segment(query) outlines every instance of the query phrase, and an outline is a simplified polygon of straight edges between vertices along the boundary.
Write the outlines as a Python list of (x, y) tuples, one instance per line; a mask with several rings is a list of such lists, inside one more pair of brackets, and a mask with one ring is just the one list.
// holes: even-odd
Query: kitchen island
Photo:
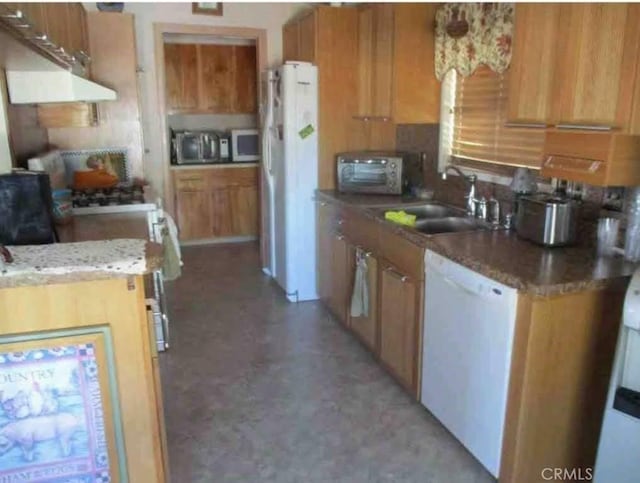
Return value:
[[(425, 253), (427, 249), (479, 274), (517, 290), (517, 305), (511, 349), (499, 478), (501, 482), (541, 482), (543, 468), (591, 468), (594, 463), (626, 287), (637, 265), (626, 262), (620, 257), (597, 258), (594, 247), (587, 243), (581, 246), (546, 249), (521, 239), (514, 232), (482, 230), (426, 235), (413, 228), (392, 223), (384, 219), (385, 206), (397, 209), (428, 203), (420, 200), (397, 197), (345, 195), (332, 191), (317, 191), (318, 215), (319, 290), (321, 299), (340, 322), (363, 342), (398, 381), (419, 399), (423, 383), (423, 341), (434, 336), (424, 328), (431, 309), (425, 302)], [(368, 267), (369, 311), (358, 317), (351, 316), (349, 308), (353, 289), (357, 253), (366, 258)]]
[(162, 262), (161, 246), (138, 239), (115, 240), (32, 246), (8, 247), (15, 261), (3, 265), (0, 277), (0, 397), (3, 401), (0, 416), (0, 477), (12, 481), (19, 476), (27, 481), (53, 478), (119, 482), (164, 482), (168, 479), (162, 396), (153, 329), (145, 304), (143, 276), (159, 268)]

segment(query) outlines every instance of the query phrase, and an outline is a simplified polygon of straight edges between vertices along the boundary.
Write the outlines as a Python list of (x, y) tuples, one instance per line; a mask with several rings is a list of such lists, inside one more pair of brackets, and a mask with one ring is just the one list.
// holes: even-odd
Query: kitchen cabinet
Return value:
[(512, 60), (509, 70), (509, 88), (507, 117), (509, 122), (518, 123), (536, 123), (545, 124), (551, 120), (552, 112), (552, 94), (554, 78), (557, 46), (557, 37), (560, 33), (560, 4), (532, 4), (522, 3), (515, 6), (515, 19)]
[(552, 96), (552, 102), (558, 109), (557, 118), (558, 124), (603, 125), (621, 128), (627, 127), (631, 111), (631, 99), (640, 49), (640, 32), (637, 27), (640, 17), (640, 7), (630, 4), (575, 3), (560, 6), (560, 18), (564, 26), (557, 38), (556, 86)]
[(341, 324), (348, 327), (348, 304), (350, 300), (350, 280), (352, 276), (353, 255), (352, 249), (341, 230), (344, 221), (343, 214), (332, 205), (321, 202), (317, 208), (318, 242), (318, 258), (319, 262), (318, 269), (318, 282), (320, 299)]
[(50, 103), (37, 106), (38, 125), (43, 128), (85, 127), (94, 126), (98, 124), (98, 118), (97, 105), (94, 103)]
[[(372, 351), (389, 371), (413, 396), (417, 397), (419, 374), (418, 358), (420, 345), (419, 333), (422, 325), (424, 264), (424, 249), (394, 233), (393, 229), (368, 218), (358, 211), (321, 201), (318, 205), (318, 282), (321, 301), (337, 319)], [(356, 267), (355, 253), (359, 246), (367, 254), (369, 298), (369, 313), (367, 317), (350, 317), (350, 306)]]
[(512, 122), (524, 122), (576, 126), (608, 126), (632, 133), (640, 132), (634, 121), (640, 96), (633, 91), (639, 65), (640, 33), (636, 26), (640, 20), (640, 7), (633, 4), (573, 3), (560, 5), (546, 4), (516, 4), (513, 56), (509, 74), (508, 120)]
[(181, 240), (188, 241), (239, 237), (245, 239), (258, 237), (258, 167), (212, 167), (197, 169), (173, 169), (176, 214)]
[(316, 24), (317, 16), (316, 11), (312, 10), (304, 13), (303, 15), (288, 23), (283, 28), (283, 57), (284, 61), (301, 61), (314, 63), (316, 58)]
[(257, 62), (255, 46), (192, 44), (172, 44), (164, 43), (165, 80), (165, 94), (167, 106), (170, 113), (232, 114), (257, 112)]
[[(60, 398), (61, 411), (71, 405), (86, 409), (87, 425), (95, 424), (96, 428), (83, 429), (85, 440), (99, 442), (96, 448), (81, 446), (81, 440), (73, 439), (74, 446), (79, 449), (70, 458), (54, 460), (58, 469), (65, 464), (75, 472), (81, 471), (84, 466), (91, 468), (93, 461), (89, 455), (100, 455), (102, 438), (109, 447), (108, 473), (102, 480), (161, 483), (169, 480), (161, 386), (153, 330), (146, 313), (143, 274), (99, 280), (86, 276), (86, 281), (57, 281), (47, 284), (0, 289), (0, 318), (3, 322), (1, 330), (5, 352), (9, 349), (5, 335), (20, 336), (32, 348), (55, 348), (58, 354), (61, 347), (74, 347), (77, 363), (89, 365), (93, 362), (98, 375), (95, 381), (76, 376), (62, 387), (71, 368), (59, 369), (59, 363), (45, 357), (38, 362), (49, 371), (55, 371), (57, 383), (51, 385), (52, 392), (57, 387), (66, 391)], [(36, 473), (29, 466), (40, 463), (38, 471), (56, 471), (49, 458), (47, 467), (42, 464), (46, 446), (40, 440), (34, 444), (39, 457), (33, 463), (16, 459), (16, 471)], [(8, 471), (14, 462), (4, 459), (2, 471)], [(5, 382), (5, 390), (11, 390), (10, 384)], [(99, 413), (99, 418), (92, 417), (92, 412)], [(70, 364), (73, 357), (67, 359)]]
[(193, 44), (164, 44), (165, 73), (166, 93), (166, 101), (169, 108), (177, 111), (193, 109), (197, 108), (199, 103), (198, 80), (198, 55), (197, 46)]
[(392, 372), (405, 387), (415, 395), (417, 388), (417, 353), (419, 333), (418, 328), (421, 321), (421, 315), (419, 307), (421, 287), (421, 283), (402, 272), (389, 263), (382, 262), (380, 273), (380, 294), (379, 298), (380, 310), (380, 359)]
[(86, 12), (82, 3), (51, 3), (47, 2), (33, 3), (21, 2), (17, 3), (7, 3), (2, 6), (11, 11), (20, 10), (24, 17), (25, 21), (31, 25), (34, 35), (46, 35), (48, 40), (58, 47), (62, 47), (67, 54), (76, 55), (80, 52), (89, 53), (89, 48), (87, 34), (87, 27)]
[(440, 114), (440, 83), (435, 76), (435, 15), (439, 4), (419, 3), (399, 3), (394, 5), (393, 76), (393, 110), (392, 115), (394, 124), (438, 123)]
[(357, 117), (368, 118), (384, 118), (388, 119), (392, 117), (393, 50), (394, 30), (394, 6), (390, 4), (371, 4), (358, 8), (358, 98)]

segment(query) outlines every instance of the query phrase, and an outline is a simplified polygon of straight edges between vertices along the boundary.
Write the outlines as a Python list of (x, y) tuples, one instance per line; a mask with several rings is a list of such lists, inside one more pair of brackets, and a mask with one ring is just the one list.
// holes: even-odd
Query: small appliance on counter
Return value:
[(57, 238), (54, 225), (52, 193), (48, 174), (23, 171), (9, 174), (0, 175), (0, 245), (24, 245), (54, 243)]
[(391, 152), (361, 151), (355, 152), (340, 153), (336, 155), (338, 186), (338, 190), (342, 193), (356, 193), (400, 195), (404, 189), (406, 181), (406, 175), (405, 170), (408, 156), (404, 153)]
[(576, 230), (581, 206), (581, 202), (573, 199), (545, 193), (539, 193), (533, 195), (523, 196), (519, 198), (516, 216), (515, 228), (518, 235), (523, 238), (548, 247), (572, 245), (576, 240)]
[(260, 160), (260, 137), (258, 129), (231, 129), (231, 157), (233, 162), (255, 162)]
[(187, 131), (172, 131), (171, 152), (171, 162), (176, 165), (225, 163), (230, 161), (229, 138), (227, 135), (218, 131), (208, 130), (197, 131), (193, 130)]

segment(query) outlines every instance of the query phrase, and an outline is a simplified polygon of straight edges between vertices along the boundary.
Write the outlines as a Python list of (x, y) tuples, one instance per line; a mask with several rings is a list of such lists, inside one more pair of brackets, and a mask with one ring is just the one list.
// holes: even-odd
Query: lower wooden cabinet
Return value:
[(202, 169), (174, 170), (174, 183), (177, 221), (182, 241), (237, 237), (257, 237), (259, 229), (258, 216), (259, 211), (258, 198), (258, 167), (234, 168), (206, 168)]
[(379, 315), (380, 323), (380, 359), (409, 390), (415, 394), (417, 390), (417, 366), (420, 307), (421, 283), (406, 275), (387, 263), (382, 263), (380, 273), (380, 292), (379, 297), (380, 311)]

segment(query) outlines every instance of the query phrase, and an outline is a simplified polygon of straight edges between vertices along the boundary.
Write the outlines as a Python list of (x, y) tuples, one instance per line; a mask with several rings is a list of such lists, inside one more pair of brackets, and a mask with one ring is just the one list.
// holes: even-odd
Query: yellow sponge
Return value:
[(385, 219), (399, 224), (410, 226), (415, 226), (416, 222), (416, 216), (409, 214), (402, 210), (398, 211), (385, 211)]

